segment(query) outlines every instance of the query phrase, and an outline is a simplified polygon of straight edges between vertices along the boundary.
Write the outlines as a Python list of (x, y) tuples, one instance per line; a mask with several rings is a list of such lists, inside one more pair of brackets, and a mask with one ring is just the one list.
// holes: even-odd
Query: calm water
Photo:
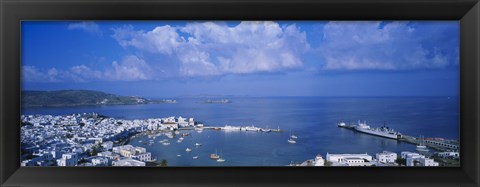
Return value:
[[(171, 166), (276, 166), (288, 165), (291, 161), (298, 162), (313, 158), (318, 152), (324, 156), (328, 153), (365, 153), (373, 154), (385, 150), (397, 152), (415, 150), (415, 146), (379, 137), (354, 132), (347, 129), (338, 128), (336, 124), (341, 121), (356, 123), (359, 120), (366, 120), (368, 124), (374, 127), (379, 127), (385, 121), (388, 126), (406, 135), (458, 139), (459, 134), (458, 127), (458, 97), (387, 97), (375, 98), (363, 97), (359, 98), (309, 97), (285, 97), (283, 98), (230, 98), (234, 102), (227, 104), (204, 104), (201, 99), (177, 99), (178, 103), (172, 104), (74, 107), (62, 108), (32, 108), (23, 110), (23, 114), (43, 114), (62, 115), (76, 113), (95, 112), (115, 118), (132, 119), (158, 118), (172, 116), (193, 117), (209, 126), (240, 125), (248, 125), (253, 124), (260, 127), (280, 128), (286, 131), (282, 133), (232, 132), (205, 130), (201, 132), (191, 131), (191, 136), (186, 137), (181, 144), (172, 139), (167, 147), (157, 142), (167, 137), (163, 136), (158, 137), (152, 146), (146, 145), (138, 141), (148, 142), (148, 137), (139, 137), (132, 140), (131, 144), (145, 147), (156, 156), (158, 160), (166, 159)], [(219, 164), (207, 157), (216, 150), (227, 162)], [(297, 144), (291, 144), (287, 142), (291, 129), (298, 137)], [(198, 142), (204, 145), (198, 148), (193, 145)], [(192, 148), (192, 152), (185, 152), (186, 147)], [(194, 161), (191, 157), (199, 155), (199, 159)]]

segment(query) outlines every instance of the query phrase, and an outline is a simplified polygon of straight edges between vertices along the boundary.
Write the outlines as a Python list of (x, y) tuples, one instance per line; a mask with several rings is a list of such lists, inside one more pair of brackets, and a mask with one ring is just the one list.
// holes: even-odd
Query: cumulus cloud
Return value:
[(68, 82), (72, 81), (77, 82), (85, 82), (98, 80), (121, 81), (135, 81), (152, 79), (153, 75), (152, 68), (142, 59), (136, 56), (130, 55), (124, 57), (120, 62), (114, 61), (103, 71), (95, 70), (85, 65), (80, 65), (74, 66), (66, 70), (59, 70), (55, 68), (47, 69), (39, 69), (33, 66), (22, 66), (22, 80), (29, 82)]
[(123, 58), (123, 59), (120, 63), (116, 61), (112, 62), (112, 67), (107, 69), (104, 73), (105, 78), (111, 80), (122, 80), (126, 81), (145, 80), (152, 78), (152, 68), (142, 59), (136, 56), (131, 55)]
[[(451, 30), (455, 31), (455, 26), (442, 24), (434, 28), (428, 27), (422, 28), (426, 23), (415, 26), (408, 22), (394, 22), (390, 23), (376, 22), (330, 22), (325, 25), (323, 32), (323, 42), (319, 47), (318, 52), (325, 61), (323, 70), (399, 70), (422, 69), (434, 69), (443, 68), (453, 64), (458, 63), (458, 55), (454, 54), (455, 42), (459, 38), (452, 38), (452, 35), (445, 34), (445, 30)], [(431, 40), (435, 41), (433, 45)]]
[(133, 47), (140, 50), (160, 55), (168, 56), (177, 63), (179, 68), (178, 73), (184, 76), (210, 76), (221, 75), (229, 73), (238, 73), (242, 74), (262, 72), (279, 72), (284, 70), (298, 68), (303, 65), (301, 56), (309, 47), (305, 32), (300, 31), (294, 24), (282, 27), (278, 23), (272, 22), (243, 22), (233, 27), (221, 22), (194, 22), (181, 27), (173, 27), (168, 25), (156, 27), (151, 31), (136, 31), (130, 26), (113, 29), (114, 33), (112, 37), (116, 39), (119, 44), (124, 47)]
[(78, 22), (69, 24), (67, 27), (70, 30), (81, 30), (91, 34), (96, 34), (94, 35), (102, 36), (102, 32), (100, 29), (99, 25), (93, 22), (87, 21), (81, 21), (83, 22)]

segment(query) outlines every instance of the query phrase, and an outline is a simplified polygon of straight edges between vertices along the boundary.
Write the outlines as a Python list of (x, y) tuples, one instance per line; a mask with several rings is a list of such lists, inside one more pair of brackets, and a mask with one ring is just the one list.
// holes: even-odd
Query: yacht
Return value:
[(292, 138), (290, 139), (297, 139), (299, 137), (295, 136), (292, 132), (290, 137)]
[(427, 147), (424, 143), (424, 141), (423, 137), (422, 137), (419, 144), (416, 146), (416, 150), (420, 152), (429, 152), (428, 148)]
[(294, 144), (296, 143), (296, 141), (290, 138), (288, 141), (289, 143)]
[(217, 159), (217, 162), (225, 162), (225, 159), (224, 159), (219, 156), (219, 159)]
[(214, 154), (210, 154), (210, 158), (212, 159), (216, 159), (215, 160), (220, 158), (221, 157), (217, 154), (217, 150)]
[(256, 127), (252, 125), (253, 126), (249, 126), (245, 127), (245, 130), (248, 131), (258, 131), (261, 129), (257, 127)]

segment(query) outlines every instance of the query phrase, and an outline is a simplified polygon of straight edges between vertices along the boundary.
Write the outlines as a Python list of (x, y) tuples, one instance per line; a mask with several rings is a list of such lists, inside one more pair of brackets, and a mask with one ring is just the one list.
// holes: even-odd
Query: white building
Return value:
[(324, 166), (325, 162), (325, 161), (321, 155), (319, 153), (315, 158), (314, 162), (314, 166)]
[(442, 152), (438, 153), (438, 156), (445, 158), (453, 158), (458, 159), (459, 157), (459, 152)]
[(421, 166), (439, 166), (439, 163), (434, 161), (433, 159), (427, 158), (421, 158), (419, 159), (420, 165)]
[(76, 166), (78, 162), (78, 158), (77, 154), (73, 153), (62, 154), (62, 158), (58, 159), (57, 160), (57, 165), (60, 166)]
[(418, 164), (418, 166), (439, 166), (439, 163), (434, 161), (434, 160), (429, 158), (425, 158), (425, 156), (418, 153), (416, 153), (405, 151), (406, 152), (401, 152), (401, 158), (406, 159), (406, 166), (416, 166), (415, 163), (416, 161)]
[(376, 154), (376, 158), (379, 162), (384, 163), (393, 163), (395, 162), (397, 158), (397, 154), (393, 152), (385, 151), (381, 152), (383, 153), (378, 153)]
[(108, 162), (109, 163), (107, 158), (103, 157), (96, 157), (98, 158), (93, 158), (91, 161), (93, 166), (108, 166)]
[(113, 147), (113, 142), (111, 141), (106, 141), (108, 142), (103, 142), (101, 146), (105, 149), (103, 150), (111, 150)]
[(326, 160), (331, 162), (336, 166), (365, 166), (372, 165), (368, 162), (371, 162), (373, 158), (369, 155), (367, 153), (363, 154), (331, 154), (327, 153)]
[(146, 163), (141, 161), (136, 160), (129, 158), (125, 158), (127, 159), (117, 160), (119, 161), (114, 161), (112, 162), (112, 166), (146, 166)]
[(113, 148), (113, 152), (117, 153), (124, 157), (135, 159), (142, 161), (150, 161), (152, 160), (150, 152), (146, 152), (146, 149), (142, 147), (135, 147), (131, 145), (126, 145), (122, 146), (118, 146)]

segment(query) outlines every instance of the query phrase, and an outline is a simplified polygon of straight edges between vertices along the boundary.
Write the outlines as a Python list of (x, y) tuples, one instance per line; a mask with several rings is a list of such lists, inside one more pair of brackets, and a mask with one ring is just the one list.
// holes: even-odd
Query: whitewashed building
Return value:
[(57, 160), (57, 165), (60, 166), (76, 166), (78, 162), (78, 158), (77, 154), (73, 153), (62, 154), (62, 158), (58, 159)]
[(321, 155), (319, 153), (315, 158), (314, 162), (314, 166), (324, 166), (325, 162), (325, 161)]
[(141, 161), (135, 160), (130, 158), (126, 158), (121, 160), (115, 161), (112, 162), (112, 166), (146, 166), (146, 163)]
[(378, 153), (376, 154), (376, 158), (379, 162), (384, 163), (393, 163), (395, 162), (397, 158), (397, 154), (393, 152), (385, 151), (381, 152), (383, 153)]
[(332, 162), (334, 166), (335, 165), (340, 166), (367, 166), (372, 164), (368, 163), (373, 160), (373, 156), (366, 154), (368, 153), (362, 154), (333, 154), (327, 153), (326, 158), (326, 160)]

